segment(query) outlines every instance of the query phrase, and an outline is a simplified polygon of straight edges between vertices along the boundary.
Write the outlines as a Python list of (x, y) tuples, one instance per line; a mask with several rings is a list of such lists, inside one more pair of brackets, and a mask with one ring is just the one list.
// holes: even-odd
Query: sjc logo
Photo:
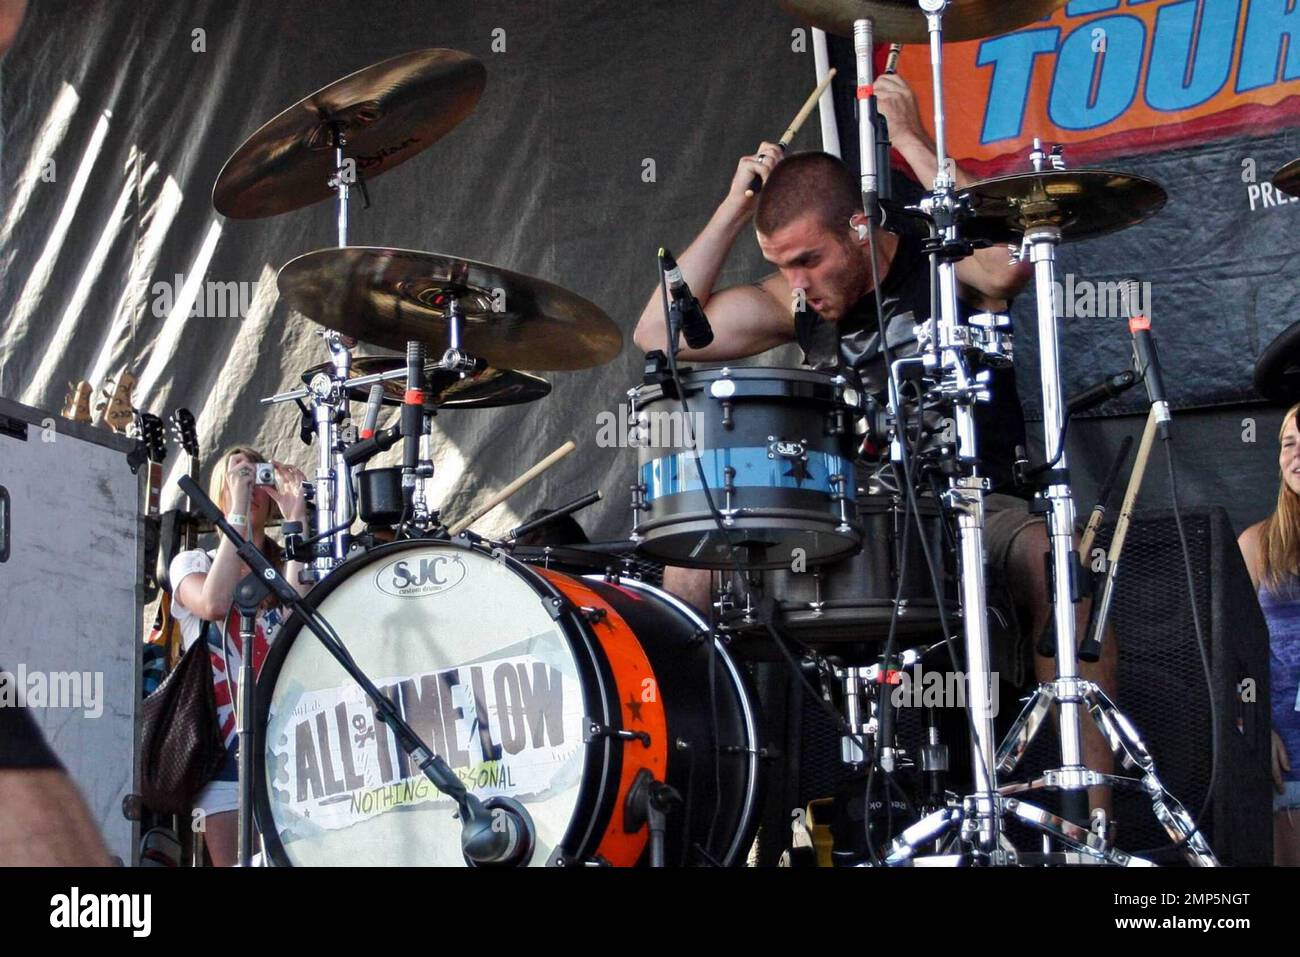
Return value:
[(462, 559), (458, 556), (435, 555), (399, 559), (382, 566), (376, 575), (375, 585), (386, 594), (403, 598), (428, 596), (446, 591), (458, 584), (464, 579), (466, 571)]

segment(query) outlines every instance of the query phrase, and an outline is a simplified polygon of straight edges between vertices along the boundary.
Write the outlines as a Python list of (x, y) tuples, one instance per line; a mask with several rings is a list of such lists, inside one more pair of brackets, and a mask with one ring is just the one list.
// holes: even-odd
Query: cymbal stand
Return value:
[[(938, 381), (936, 389), (942, 398), (952, 403), (957, 439), (955, 463), (944, 498), (958, 525), (962, 615), (968, 673), (968, 701), (972, 730), (974, 790), (958, 807), (948, 807), (925, 817), (893, 842), (885, 860), (891, 864), (911, 863), (917, 852), (953, 827), (975, 858), (987, 863), (1007, 863), (996, 795), (994, 717), (990, 679), (989, 634), (984, 573), (984, 498), (989, 484), (979, 473), (974, 403), (988, 401), (987, 376), (967, 366), (964, 330), (959, 321), (956, 263), (961, 256), (957, 226), (961, 211), (947, 157), (942, 72), (942, 18), (948, 0), (917, 0), (929, 27), (935, 111), (936, 175), (932, 190), (921, 205), (939, 229), (943, 242), (932, 254), (938, 258), (940, 314), (918, 329), (927, 374)], [(891, 401), (897, 400), (891, 377)]]

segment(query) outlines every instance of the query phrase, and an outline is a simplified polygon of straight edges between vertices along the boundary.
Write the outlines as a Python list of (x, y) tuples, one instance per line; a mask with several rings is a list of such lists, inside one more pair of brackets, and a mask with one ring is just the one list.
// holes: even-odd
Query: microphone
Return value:
[(555, 509), (533, 520), (524, 523), (510, 530), (506, 536), (508, 540), (513, 541), (545, 525), (597, 502), (603, 498), (603, 494), (600, 490), (596, 490)]
[(859, 129), (859, 148), (861, 168), (861, 189), (865, 213), (872, 224), (879, 221), (879, 177), (876, 140), (877, 114), (872, 72), (873, 68), (874, 29), (872, 21), (868, 18), (855, 20), (853, 30), (856, 71)]
[(1127, 370), (1110, 376), (1101, 382), (1069, 397), (1066, 402), (1067, 414), (1074, 415), (1089, 410), (1102, 403), (1123, 393), (1136, 384), (1139, 377), (1133, 370)]
[(472, 817), (465, 814), (462, 829), (462, 850), (466, 858), (475, 865), (524, 865), (531, 857), (534, 845), (532, 821), (526, 809), (517, 801), (508, 797), (494, 796), (483, 802), (482, 807), (487, 813)]
[(424, 395), (421, 386), (423, 382), (425, 359), (425, 345), (421, 342), (412, 340), (407, 343), (407, 380), (401, 416), (401, 432), (404, 442), (402, 469), (402, 486), (407, 505), (411, 503), (414, 494), (419, 454), (420, 437), (423, 429)]
[(401, 425), (380, 430), (370, 437), (353, 443), (343, 452), (344, 463), (348, 466), (352, 466), (366, 461), (378, 453), (392, 447), (402, 436)]
[(1157, 429), (1159, 437), (1163, 440), (1169, 440), (1170, 412), (1160, 371), (1156, 347), (1150, 331), (1150, 319), (1139, 315), (1129, 319), (1129, 327), (1133, 340), (1133, 353), (1137, 374), (1143, 378), (1149, 399), (1156, 413)]
[(672, 301), (672, 309), (677, 311), (679, 316), (679, 327), (688, 347), (692, 349), (702, 349), (712, 343), (714, 336), (709, 322), (698, 300), (692, 293), (674, 257), (666, 249), (660, 248), (661, 267), (664, 271)]
[(373, 436), (381, 408), (383, 395), (383, 385), (375, 382), (370, 388), (363, 424), (360, 434), (360, 439), (368, 439)]

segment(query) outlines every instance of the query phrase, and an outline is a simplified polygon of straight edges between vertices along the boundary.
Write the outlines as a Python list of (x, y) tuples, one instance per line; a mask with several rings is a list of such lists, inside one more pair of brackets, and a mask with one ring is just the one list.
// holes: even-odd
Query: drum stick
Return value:
[(889, 74), (895, 74), (897, 71), (897, 67), (903, 46), (900, 42), (891, 44), (884, 73)]
[[(790, 145), (804, 123), (811, 114), (822, 94), (837, 73), (837, 68), (831, 68), (805, 102), (788, 127), (778, 142), (783, 151)], [(762, 179), (756, 175), (752, 179), (749, 189), (745, 192), (747, 197), (752, 198), (762, 187)]]
[(1088, 563), (1092, 542), (1110, 504), (1111, 494), (1119, 476), (1119, 472), (1127, 458), (1130, 449), (1133, 443), (1131, 436), (1126, 436), (1114, 461), (1107, 478), (1099, 491), (1098, 500), (1089, 519), (1079, 546), (1079, 556), (1084, 565)]
[(1113, 598), (1117, 574), (1132, 515), (1158, 429), (1159, 419), (1154, 405), (1149, 412), (1116, 524), (1107, 558), (1106, 576), (1103, 581), (1099, 597), (1094, 599), (1087, 635), (1078, 650), (1079, 661), (1096, 662), (1100, 658), (1102, 641)]
[(490, 511), (575, 449), (576, 445), (573, 440), (569, 440), (491, 497), (473, 513), (450, 528), (449, 534), (454, 536), (463, 531)]

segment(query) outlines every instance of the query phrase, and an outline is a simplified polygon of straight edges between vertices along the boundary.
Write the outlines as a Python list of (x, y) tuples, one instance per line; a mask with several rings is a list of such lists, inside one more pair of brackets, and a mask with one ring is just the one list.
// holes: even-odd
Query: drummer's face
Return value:
[(847, 223), (843, 232), (828, 229), (816, 215), (810, 213), (769, 234), (758, 233), (758, 242), (764, 257), (778, 268), (793, 290), (803, 290), (808, 305), (828, 321), (838, 321), (865, 292), (864, 261), (860, 247), (850, 241), (850, 232)]

